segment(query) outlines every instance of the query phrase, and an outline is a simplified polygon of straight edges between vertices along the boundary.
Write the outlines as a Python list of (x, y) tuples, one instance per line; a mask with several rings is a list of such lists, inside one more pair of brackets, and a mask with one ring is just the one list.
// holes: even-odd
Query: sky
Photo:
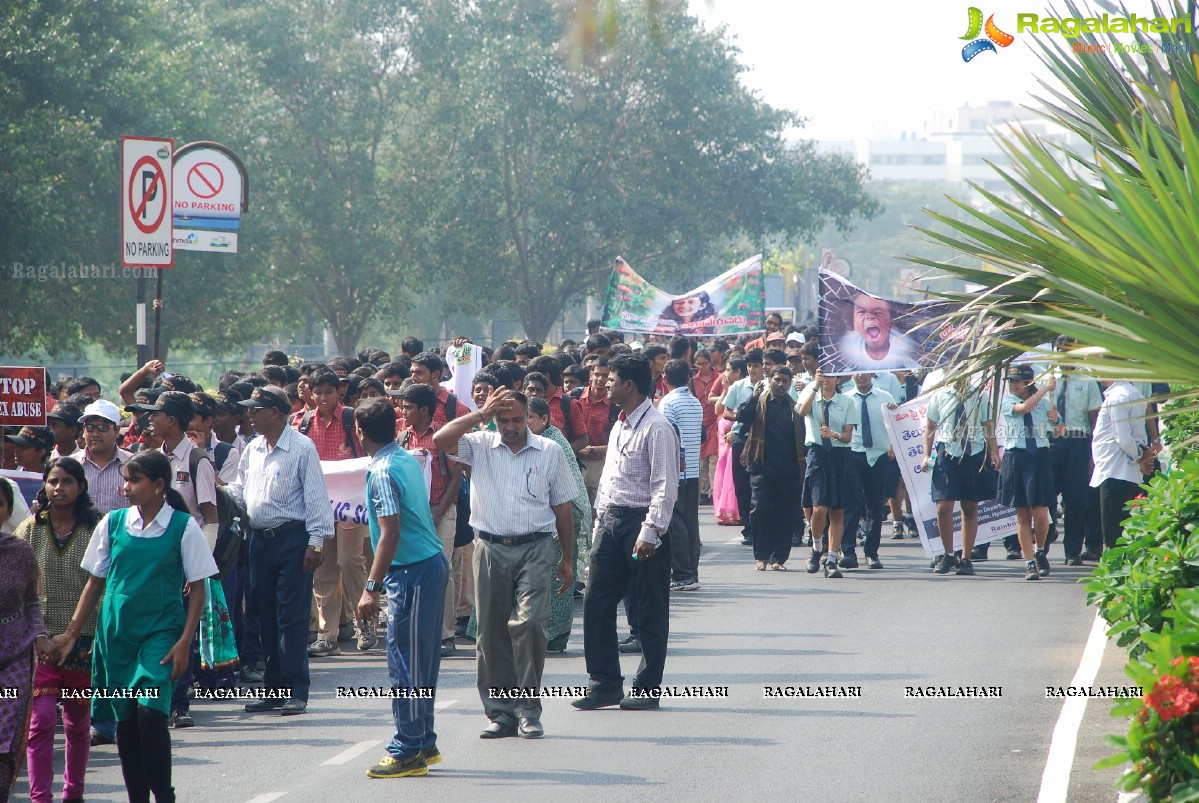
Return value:
[[(898, 136), (902, 132), (920, 132), (933, 113), (998, 99), (1030, 105), (1032, 93), (1043, 93), (1036, 79), (1047, 72), (1030, 46), (1033, 34), (1020, 34), (1011, 46), (980, 54), (967, 64), (961, 57), (971, 1), (937, 0), (907, 4), (869, 0), (850, 2), (787, 2), (783, 0), (688, 0), (691, 11), (710, 27), (724, 24), (741, 53), (740, 60), (749, 70), (741, 80), (769, 104), (795, 111), (809, 119), (800, 136), (821, 140), (843, 140)], [(1046, 14), (1043, 0), (996, 2), (972, 0), (1004, 30), (1015, 35), (1016, 12)], [(1150, 0), (1129, 0), (1129, 9), (1144, 16), (1152, 16)]]

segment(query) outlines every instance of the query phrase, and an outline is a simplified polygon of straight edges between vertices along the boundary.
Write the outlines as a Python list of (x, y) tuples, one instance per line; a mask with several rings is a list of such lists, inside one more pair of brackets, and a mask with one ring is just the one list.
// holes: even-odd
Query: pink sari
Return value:
[(713, 507), (718, 523), (722, 525), (741, 525), (735, 489), (732, 476), (732, 452), (731, 445), (725, 441), (725, 436), (731, 429), (734, 422), (721, 417), (718, 421), (719, 436), (718, 457), (713, 487)]

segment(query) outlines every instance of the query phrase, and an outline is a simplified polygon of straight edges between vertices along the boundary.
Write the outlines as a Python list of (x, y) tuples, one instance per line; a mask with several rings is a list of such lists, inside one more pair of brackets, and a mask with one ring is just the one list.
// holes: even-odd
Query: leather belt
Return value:
[(537, 541), (541, 539), (551, 537), (552, 533), (548, 532), (538, 532), (515, 535), (504, 536), (490, 533), (483, 531), (478, 531), (478, 536), (483, 540), (495, 544), (501, 544), (507, 546), (517, 546)]
[(609, 506), (605, 511), (614, 517), (621, 518), (630, 515), (638, 515), (644, 517), (648, 512), (648, 507)]
[(297, 528), (306, 529), (306, 524), (304, 521), (292, 520), (272, 528), (252, 528), (251, 533), (262, 537), (268, 539), (283, 535), (292, 530)]

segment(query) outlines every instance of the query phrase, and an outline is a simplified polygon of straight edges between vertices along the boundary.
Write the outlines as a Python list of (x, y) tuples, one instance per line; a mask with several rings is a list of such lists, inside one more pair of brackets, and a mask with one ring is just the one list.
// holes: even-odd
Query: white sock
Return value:
[(841, 554), (839, 551), (834, 551), (830, 550), (828, 558), (828, 561), (832, 562), (839, 561)]
[(823, 553), (824, 542), (824, 538), (813, 538), (813, 551), (819, 553)]

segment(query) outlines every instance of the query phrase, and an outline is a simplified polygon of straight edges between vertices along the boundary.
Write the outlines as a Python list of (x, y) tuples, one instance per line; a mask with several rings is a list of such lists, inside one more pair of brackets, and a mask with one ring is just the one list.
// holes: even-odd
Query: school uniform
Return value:
[(815, 393), (816, 397), (805, 419), (807, 455), (806, 470), (801, 504), (805, 508), (821, 506), (832, 508), (844, 508), (855, 501), (858, 488), (854, 484), (854, 476), (848, 465), (850, 445), (835, 438), (820, 438), (821, 426), (826, 426), (835, 433), (841, 433), (847, 425), (858, 425), (860, 421), (858, 408), (851, 398), (839, 392), (824, 400), (814, 382), (804, 393)]
[[(852, 496), (853, 503), (846, 508), (844, 533), (855, 535), (863, 517), (868, 521), (864, 550), (866, 557), (877, 557), (881, 535), (884, 501), (896, 487), (894, 483), (887, 484), (893, 476), (892, 469), (898, 467), (895, 459), (887, 455), (890, 444), (884, 421), (886, 405), (894, 403), (894, 397), (885, 390), (873, 387), (865, 393), (853, 392), (850, 396), (857, 409), (858, 426), (854, 427), (847, 464), (852, 477), (852, 486), (860, 491)], [(854, 537), (849, 537), (843, 541), (843, 551), (850, 555), (856, 552)]]
[(1011, 507), (1047, 507), (1056, 503), (1053, 479), (1052, 459), (1049, 452), (1048, 425), (1049, 400), (1043, 396), (1029, 413), (1017, 414), (1013, 408), (1024, 401), (1013, 394), (1005, 394), (1000, 405), (1006, 429), (1005, 451), (1000, 470), (998, 498), (1001, 504)]
[(1090, 413), (1099, 409), (1103, 400), (1101, 386), (1092, 376), (1060, 376), (1053, 403), (1066, 430), (1064, 435), (1051, 437), (1050, 448), (1056, 492), (1061, 496), (1064, 515), (1063, 540), (1065, 555), (1069, 558), (1079, 556), (1084, 547), (1094, 554), (1100, 553), (1103, 547), (1099, 513), (1099, 489), (1089, 487), (1089, 468), (1091, 461), (1092, 436)]
[(926, 419), (938, 425), (934, 445), (937, 457), (931, 474), (931, 495), (933, 501), (981, 501), (994, 499), (996, 495), (997, 477), (987, 452), (985, 423), (992, 420), (990, 397), (980, 388), (970, 388), (963, 394), (952, 388), (942, 388), (934, 393), (927, 404)]

